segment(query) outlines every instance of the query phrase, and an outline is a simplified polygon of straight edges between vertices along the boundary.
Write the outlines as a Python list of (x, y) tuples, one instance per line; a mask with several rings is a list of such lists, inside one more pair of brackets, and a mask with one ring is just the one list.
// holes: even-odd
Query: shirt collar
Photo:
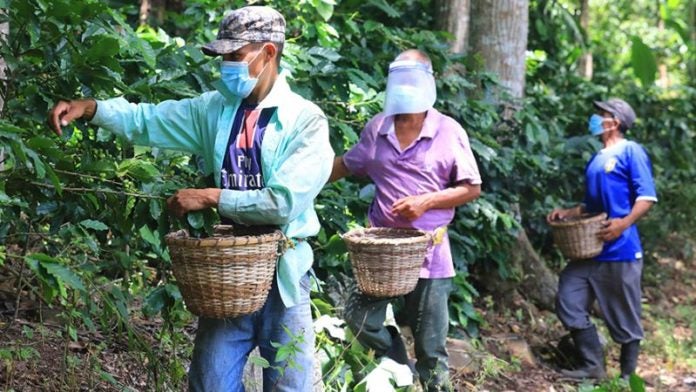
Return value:
[[(290, 75), (288, 71), (281, 69), (281, 71), (277, 77), (271, 89), (267, 95), (256, 107), (256, 109), (260, 109), (273, 107), (277, 107), (279, 111), (288, 104), (292, 105), (295, 100), (294, 96), (287, 81), (287, 77)], [(222, 80), (219, 79), (211, 83), (220, 94), (224, 96), (233, 107), (239, 107), (241, 99), (231, 93)], [(279, 120), (282, 122), (283, 116), (279, 116)]]
[[(418, 141), (423, 138), (428, 138), (432, 139), (437, 132), (438, 126), (439, 120), (438, 122), (439, 113), (436, 109), (430, 108), (427, 112), (421, 131), (418, 137)], [(384, 120), (380, 128), (378, 133), (383, 136), (388, 134), (394, 132), (394, 114), (389, 116), (385, 116)]]

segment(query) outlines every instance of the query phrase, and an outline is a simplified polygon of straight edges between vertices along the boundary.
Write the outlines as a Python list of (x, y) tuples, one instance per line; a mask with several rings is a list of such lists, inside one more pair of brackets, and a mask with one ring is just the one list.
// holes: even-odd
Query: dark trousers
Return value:
[[(452, 289), (452, 278), (442, 279), (420, 279), (414, 291), (404, 296), (402, 312), (404, 312), (408, 324), (413, 331), (415, 343), (416, 367), (420, 379), (427, 391), (437, 391), (450, 390), (448, 363), (448, 355), (445, 347), (449, 321), (448, 306), (448, 299)], [(375, 350), (377, 356), (383, 356), (392, 345), (392, 336), (384, 325), (387, 306), (391, 301), (401, 301), (402, 298), (376, 298), (366, 296), (356, 290), (351, 296), (346, 307), (346, 321), (356, 335), (359, 342), (365, 346)]]
[(592, 326), (590, 319), (589, 309), (596, 298), (603, 315), (604, 320), (615, 342), (623, 344), (642, 339), (644, 334), (641, 322), (641, 282), (643, 259), (628, 262), (602, 262), (591, 260), (582, 260), (569, 262), (559, 277), (559, 289), (557, 299), (556, 313), (565, 327), (570, 330), (576, 330), (588, 328)]

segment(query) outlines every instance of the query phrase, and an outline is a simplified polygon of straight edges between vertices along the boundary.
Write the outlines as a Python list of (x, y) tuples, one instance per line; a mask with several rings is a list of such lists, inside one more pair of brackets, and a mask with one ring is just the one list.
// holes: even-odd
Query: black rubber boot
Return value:
[(635, 373), (637, 365), (637, 360), (639, 355), (640, 347), (640, 340), (637, 340), (621, 345), (620, 365), (621, 369), (621, 377), (625, 379), (629, 378), (631, 374)]
[(601, 380), (606, 378), (606, 374), (604, 362), (604, 353), (595, 326), (584, 329), (570, 331), (582, 364), (578, 369), (572, 370), (560, 370), (564, 376), (575, 379), (592, 379)]

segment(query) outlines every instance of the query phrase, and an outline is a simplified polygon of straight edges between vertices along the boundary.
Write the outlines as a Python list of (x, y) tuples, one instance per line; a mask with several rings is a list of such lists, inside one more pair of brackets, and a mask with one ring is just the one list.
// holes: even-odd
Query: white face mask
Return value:
[(387, 82), (386, 95), (384, 107), (384, 113), (390, 115), (412, 113), (422, 113), (432, 108), (437, 98), (436, 89), (432, 68), (425, 64), (414, 60), (399, 60), (390, 64)]

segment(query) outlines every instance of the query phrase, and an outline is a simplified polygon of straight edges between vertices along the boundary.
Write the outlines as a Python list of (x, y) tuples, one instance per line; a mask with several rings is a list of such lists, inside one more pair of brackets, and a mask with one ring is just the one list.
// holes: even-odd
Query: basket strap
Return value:
[(288, 237), (283, 234), (283, 239), (280, 241), (279, 246), (279, 256), (281, 256), (289, 249), (295, 249), (295, 248), (298, 243), (306, 241), (306, 239), (304, 238), (294, 238)]

